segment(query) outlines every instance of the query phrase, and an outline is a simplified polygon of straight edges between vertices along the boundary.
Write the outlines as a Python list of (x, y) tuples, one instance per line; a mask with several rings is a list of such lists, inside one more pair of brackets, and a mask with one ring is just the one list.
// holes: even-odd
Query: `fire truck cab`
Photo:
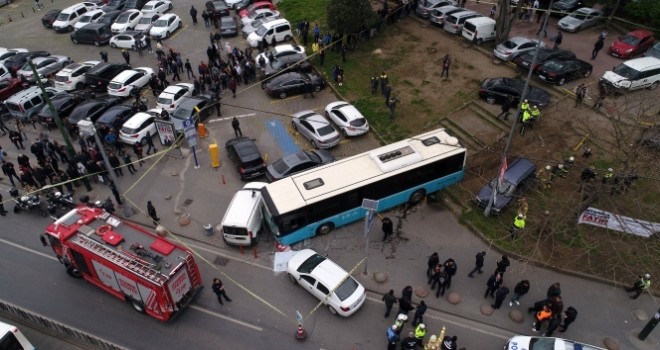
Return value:
[(182, 312), (185, 308), (203, 288), (199, 269), (190, 251), (134, 224), (124, 221), (100, 208), (80, 206), (61, 217), (47, 227), (41, 238), (43, 246), (51, 246), (58, 259), (65, 267), (68, 274), (75, 278), (82, 278), (115, 296), (130, 303), (135, 310), (141, 313), (145, 313), (162, 321), (169, 321)]

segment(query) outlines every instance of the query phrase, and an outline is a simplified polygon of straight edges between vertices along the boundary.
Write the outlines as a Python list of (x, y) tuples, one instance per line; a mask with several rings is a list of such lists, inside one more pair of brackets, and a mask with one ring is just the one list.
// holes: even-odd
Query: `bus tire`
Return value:
[(144, 314), (145, 313), (145, 309), (143, 303), (139, 301), (135, 300), (131, 298), (128, 298), (129, 302), (135, 311), (139, 313)]
[(411, 194), (411, 195), (409, 199), (409, 203), (412, 204), (416, 204), (422, 201), (424, 198), (426, 194), (426, 192), (424, 189), (420, 189)]
[(82, 277), (82, 273), (76, 268), (73, 265), (69, 265), (66, 267), (66, 271), (68, 275), (72, 277), (77, 279), (81, 279)]
[(288, 274), (289, 280), (295, 285), (299, 284), (298, 283), (294, 276), (290, 274)]
[(330, 222), (320, 225), (317, 229), (316, 232), (317, 235), (325, 235), (331, 232), (334, 228), (334, 224)]

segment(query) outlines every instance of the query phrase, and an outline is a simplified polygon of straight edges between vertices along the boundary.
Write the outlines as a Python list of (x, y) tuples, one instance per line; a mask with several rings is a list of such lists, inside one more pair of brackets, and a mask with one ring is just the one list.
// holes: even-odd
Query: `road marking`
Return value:
[(190, 309), (191, 308), (204, 313), (218, 318), (223, 319), (236, 324), (239, 325), (258, 331), (263, 331), (263, 328), (232, 318), (212, 311), (205, 309), (195, 305), (190, 305)]
[(243, 263), (269, 271), (273, 271), (272, 267), (265, 266), (254, 262), (247, 261), (246, 259), (242, 259), (225, 254), (221, 253), (217, 251), (196, 245), (194, 244), (186, 243), (185, 242), (186, 246), (197, 248), (196, 249), (205, 251), (211, 253), (216, 254), (223, 257)]
[(176, 30), (174, 34), (171, 34), (167, 39), (171, 40), (173, 39), (186, 29), (188, 27), (187, 25), (183, 25), (179, 30)]
[(269, 102), (272, 104), (276, 104), (288, 101), (295, 99), (297, 99), (301, 97), (301, 95), (297, 95), (297, 96), (288, 97), (283, 99), (276, 100)]
[(233, 116), (219, 118), (215, 118), (207, 121), (207, 124), (211, 124), (212, 123), (225, 121), (233, 119), (234, 117), (237, 118), (243, 118), (253, 116), (257, 114), (255, 113), (250, 113), (248, 114), (244, 114)]
[(58, 259), (50, 255), (28, 248), (4, 239), (0, 239), (0, 242), (2, 242), (6, 244), (23, 250), (55, 261), (58, 261)]
[(278, 146), (283, 153), (284, 154), (292, 154), (298, 152), (300, 149), (294, 140), (280, 120), (276, 119), (272, 119), (264, 122), (267, 129), (272, 136)]

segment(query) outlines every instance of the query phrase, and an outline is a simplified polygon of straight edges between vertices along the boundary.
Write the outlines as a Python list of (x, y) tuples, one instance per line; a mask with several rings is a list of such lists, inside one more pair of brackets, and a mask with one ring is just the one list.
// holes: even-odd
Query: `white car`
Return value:
[(148, 34), (153, 25), (158, 19), (161, 15), (157, 13), (153, 13), (145, 14), (143, 12), (143, 15), (136, 26), (135, 26), (134, 30), (143, 33)]
[(119, 15), (111, 27), (111, 31), (114, 33), (124, 33), (122, 32), (133, 30), (138, 23), (141, 17), (142, 17), (142, 13), (138, 10), (126, 10)]
[(233, 9), (236, 5), (237, 4), (241, 2), (243, 0), (224, 0), (224, 1), (229, 7)]
[(243, 37), (246, 38), (253, 32), (255, 32), (262, 24), (273, 20), (277, 18), (270, 17), (266, 17), (258, 20), (252, 21), (252, 22), (248, 24), (243, 26), (241, 29)]
[(149, 83), (151, 77), (154, 73), (153, 69), (149, 67), (140, 67), (129, 70), (126, 70), (120, 73), (111, 80), (107, 87), (107, 91), (108, 95), (123, 97), (129, 96), (134, 89), (140, 89)]
[(256, 60), (256, 64), (257, 68), (260, 68), (260, 61), (262, 57), (267, 65), (270, 61), (269, 59), (270, 53), (276, 59), (286, 56), (294, 54), (298, 54), (305, 53), (305, 47), (300, 45), (282, 44), (283, 45), (278, 45), (271, 49), (268, 53), (264, 52), (257, 55)]
[(0, 48), (0, 63), (5, 63), (3, 62), (12, 56), (20, 52), (28, 52), (28, 50), (24, 48), (16, 48), (10, 49), (4, 48)]
[(144, 5), (141, 11), (144, 15), (151, 14), (159, 14), (161, 15), (166, 12), (173, 9), (173, 5), (171, 1), (167, 0), (151, 0)]
[(73, 26), (74, 30), (77, 30), (83, 27), (88, 24), (92, 23), (96, 23), (98, 20), (104, 13), (102, 10), (98, 9), (97, 10), (93, 10), (88, 12), (83, 15), (82, 16), (78, 22)]
[(85, 88), (86, 79), (85, 74), (89, 69), (100, 63), (100, 61), (85, 61), (80, 63), (74, 63), (70, 64), (58, 72), (55, 77), (55, 87), (65, 90), (65, 91), (80, 90)]
[[(53, 55), (45, 57), (36, 57), (31, 60), (40, 78), (47, 78), (72, 62), (72, 61), (69, 57), (61, 55)], [(15, 73), (17, 77), (23, 76), (30, 82), (36, 82), (36, 78), (33, 73), (32, 69), (28, 63), (25, 63), (22, 68)]]
[(130, 117), (123, 125), (119, 132), (119, 139), (126, 144), (132, 145), (138, 142), (144, 145), (147, 143), (147, 132), (153, 137), (157, 133), (154, 121), (160, 114), (162, 110), (157, 108), (155, 109), (151, 109), (145, 112), (139, 112)]
[(296, 113), (292, 117), (292, 124), (293, 128), (301, 133), (304, 137), (308, 139), (314, 148), (319, 149), (327, 149), (335, 146), (339, 143), (340, 139), (339, 133), (334, 128), (328, 120), (319, 114), (311, 110), (307, 110)]
[(258, 9), (248, 15), (241, 18), (241, 22), (243, 26), (247, 25), (256, 20), (257, 20), (269, 17), (274, 18), (279, 18), (280, 12), (266, 8), (264, 9)]
[(156, 38), (165, 38), (169, 37), (172, 33), (183, 26), (182, 22), (179, 16), (175, 14), (165, 14), (158, 19), (150, 30), (150, 36)]
[(162, 109), (170, 113), (174, 111), (184, 97), (191, 97), (195, 85), (187, 83), (176, 83), (168, 86), (164, 91), (159, 94), (157, 101), (157, 107)]
[(137, 50), (137, 43), (138, 41), (142, 43), (142, 47), (146, 47), (146, 37), (143, 33), (136, 31), (128, 31), (121, 34), (114, 35), (109, 42), (110, 46), (114, 48), (125, 48), (133, 50)]
[(326, 305), (332, 314), (347, 317), (353, 314), (362, 306), (366, 299), (366, 290), (362, 285), (343, 269), (326, 257), (310, 249), (305, 249), (298, 252), (290, 258), (287, 264), (287, 272), (290, 279), (294, 284), (298, 284), (303, 288), (315, 296)]
[(325, 109), (326, 117), (333, 121), (341, 130), (345, 137), (362, 135), (369, 131), (369, 124), (362, 114), (351, 104), (341, 101), (337, 101), (327, 105)]
[(515, 336), (510, 338), (504, 348), (506, 350), (586, 350), (606, 350), (603, 348), (560, 338), (548, 337), (524, 336)]

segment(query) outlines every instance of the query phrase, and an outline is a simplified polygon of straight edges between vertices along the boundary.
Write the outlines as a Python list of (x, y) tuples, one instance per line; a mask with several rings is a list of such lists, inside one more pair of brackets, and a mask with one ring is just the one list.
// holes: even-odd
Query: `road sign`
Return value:
[(189, 118), (184, 121), (183, 125), (184, 129), (184, 134), (188, 144), (191, 148), (197, 145), (196, 138), (196, 131), (193, 119)]
[(296, 319), (298, 323), (298, 324), (302, 325), (303, 323), (303, 318), (302, 314), (298, 311), (296, 311)]
[(367, 235), (371, 228), (372, 228), (376, 212), (377, 211), (372, 210), (368, 210), (367, 219)]
[(361, 207), (368, 210), (377, 211), (379, 202), (376, 200), (367, 199), (363, 199), (362, 205)]

